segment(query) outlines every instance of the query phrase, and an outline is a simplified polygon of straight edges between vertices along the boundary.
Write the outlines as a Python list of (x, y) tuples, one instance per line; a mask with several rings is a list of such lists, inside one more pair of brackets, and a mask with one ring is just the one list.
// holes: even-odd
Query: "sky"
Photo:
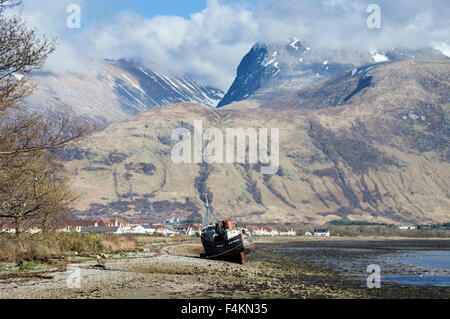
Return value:
[(172, 0), (160, 1), (138, 0), (93, 0), (86, 3), (85, 7), (86, 11), (90, 13), (90, 19), (102, 20), (113, 17), (118, 12), (125, 10), (129, 10), (137, 12), (144, 18), (150, 18), (159, 15), (174, 15), (189, 18), (190, 14), (203, 10), (207, 4), (207, 0)]
[[(342, 48), (369, 50), (397, 47), (418, 48), (437, 42), (450, 42), (450, 25), (448, 15), (450, 8), (450, 0), (231, 0), (36, 0), (23, 0), (22, 11), (28, 25), (37, 27), (42, 34), (58, 37), (58, 49), (49, 59), (45, 67), (49, 71), (56, 73), (72, 72), (83, 73), (90, 66), (85, 59), (92, 61), (103, 59), (137, 58), (150, 65), (196, 75), (205, 82), (225, 90), (232, 83), (238, 64), (255, 42), (282, 43), (294, 36), (305, 41), (313, 47)], [(80, 6), (81, 28), (68, 29), (66, 21), (69, 15), (66, 8), (72, 3)], [(372, 29), (367, 26), (368, 13), (367, 9), (370, 4), (377, 4), (381, 10), (381, 27)]]

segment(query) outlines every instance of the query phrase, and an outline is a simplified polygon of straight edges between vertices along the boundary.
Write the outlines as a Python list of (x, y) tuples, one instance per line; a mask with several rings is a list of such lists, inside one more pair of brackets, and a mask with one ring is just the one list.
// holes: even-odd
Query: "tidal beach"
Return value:
[[(33, 275), (9, 277), (3, 274), (0, 280), (0, 298), (50, 298), (57, 299), (74, 298), (83, 299), (87, 298), (154, 299), (187, 299), (202, 298), (211, 299), (230, 298), (259, 299), (290, 298), (294, 299), (317, 298), (450, 298), (450, 286), (419, 285), (382, 281), (381, 289), (368, 289), (364, 280), (367, 263), (379, 262), (382, 270), (382, 276), (403, 276), (425, 275), (431, 271), (436, 275), (449, 275), (449, 269), (439, 269), (434, 267), (403, 264), (393, 257), (403, 255), (407, 251), (425, 252), (448, 251), (450, 247), (450, 240), (427, 240), (354, 238), (310, 239), (300, 238), (292, 239), (256, 239), (256, 251), (249, 256), (247, 265), (198, 258), (203, 248), (198, 240), (181, 241), (171, 240), (148, 244), (144, 252), (108, 256), (105, 269), (96, 267), (97, 261), (92, 259), (82, 260), (73, 260), (63, 268), (41, 272), (37, 272)], [(74, 268), (80, 269), (80, 278), (79, 287), (68, 287), (68, 277)]]

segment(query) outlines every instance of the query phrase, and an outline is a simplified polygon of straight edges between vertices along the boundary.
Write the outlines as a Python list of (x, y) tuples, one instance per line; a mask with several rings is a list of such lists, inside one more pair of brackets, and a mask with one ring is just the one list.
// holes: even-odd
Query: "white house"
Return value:
[[(16, 232), (16, 228), (14, 227), (7, 227), (0, 229), (0, 233), (4, 233), (15, 234)], [(24, 230), (24, 232), (32, 234), (40, 233), (42, 231), (40, 228), (34, 227), (32, 228), (31, 228)]]
[(248, 226), (247, 229), (255, 236), (275, 236), (279, 235), (279, 234), (278, 230), (272, 227), (268, 226)]
[(76, 232), (80, 233), (82, 227), (92, 227), (94, 226), (94, 222), (90, 221), (78, 220), (67, 220), (60, 222), (57, 226), (57, 231), (60, 232), (65, 232), (67, 233), (72, 232)]
[(417, 226), (399, 226), (398, 228), (402, 230), (412, 230), (417, 229)]
[(126, 233), (135, 234), (146, 234), (146, 229), (141, 225), (136, 225), (128, 227), (127, 227), (126, 231), (124, 228), (124, 232)]
[(297, 234), (295, 230), (291, 228), (285, 227), (283, 227), (278, 230), (280, 236), (297, 236)]
[(329, 237), (330, 235), (330, 233), (328, 229), (315, 229), (314, 232), (314, 236), (319, 237)]

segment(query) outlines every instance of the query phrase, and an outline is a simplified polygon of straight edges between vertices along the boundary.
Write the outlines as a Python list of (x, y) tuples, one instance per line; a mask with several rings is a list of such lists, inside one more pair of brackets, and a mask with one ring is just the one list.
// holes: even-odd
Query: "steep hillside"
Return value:
[(181, 76), (171, 74), (166, 71), (158, 71), (156, 67), (151, 69), (131, 60), (120, 60), (116, 61), (108, 60), (90, 64), (93, 68), (88, 72), (81, 75), (71, 73), (55, 74), (42, 72), (34, 74), (33, 79), (38, 85), (33, 95), (25, 101), (32, 107), (39, 109), (51, 107), (57, 109), (69, 107), (79, 115), (89, 119), (94, 122), (105, 123), (129, 118), (142, 111), (169, 104), (184, 102), (193, 102), (215, 107), (224, 94), (218, 89), (199, 84), (191, 76), (185, 75)]
[[(141, 113), (133, 119), (110, 125), (107, 129), (66, 150), (61, 154), (74, 178), (74, 188), (85, 194), (76, 213), (82, 216), (116, 215), (156, 219), (174, 216), (200, 216), (204, 209), (200, 194), (210, 192), (215, 210), (225, 217), (233, 216), (248, 222), (289, 222), (296, 221), (321, 222), (342, 218), (402, 224), (415, 222), (428, 223), (449, 220), (450, 153), (449, 149), (450, 61), (404, 61), (379, 64), (350, 72), (296, 92), (260, 107), (256, 104), (247, 103), (244, 108), (232, 107), (213, 109), (190, 103), (168, 106)], [(171, 134), (176, 128), (183, 127), (191, 130), (195, 120), (203, 120), (203, 130), (214, 126), (225, 132), (225, 128), (280, 128), (280, 168), (275, 175), (261, 175), (259, 164), (174, 164), (170, 156), (173, 145)]]
[(381, 52), (375, 51), (367, 52), (351, 50), (338, 50), (315, 48), (310, 47), (304, 42), (294, 38), (285, 44), (277, 45), (256, 44), (243, 59), (238, 67), (236, 77), (228, 91), (218, 105), (220, 107), (246, 99), (253, 99), (264, 103), (281, 96), (293, 90), (298, 89), (337, 75), (357, 67), (388, 61), (395, 61), (409, 59), (449, 59), (441, 50), (448, 47), (425, 48), (413, 50), (394, 48)]

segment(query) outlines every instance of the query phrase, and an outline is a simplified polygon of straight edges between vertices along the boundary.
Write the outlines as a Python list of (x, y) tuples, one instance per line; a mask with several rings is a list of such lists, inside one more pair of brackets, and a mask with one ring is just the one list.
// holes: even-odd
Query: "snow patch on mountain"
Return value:
[(174, 103), (189, 102), (194, 102), (210, 107), (215, 107), (224, 94), (221, 90), (200, 84), (191, 75), (177, 75), (146, 67), (136, 62), (127, 60), (100, 60), (89, 73), (81, 75), (73, 74), (56, 74), (45, 72), (36, 72), (31, 79), (38, 84), (34, 93), (24, 101), (32, 108), (36, 110), (42, 110), (50, 107), (56, 109), (71, 109), (77, 114), (94, 122), (107, 123), (128, 118), (142, 111)]
[(380, 53), (376, 51), (372, 51), (370, 52), (373, 60), (377, 63), (385, 62), (389, 61), (388, 57), (387, 57), (383, 54)]

